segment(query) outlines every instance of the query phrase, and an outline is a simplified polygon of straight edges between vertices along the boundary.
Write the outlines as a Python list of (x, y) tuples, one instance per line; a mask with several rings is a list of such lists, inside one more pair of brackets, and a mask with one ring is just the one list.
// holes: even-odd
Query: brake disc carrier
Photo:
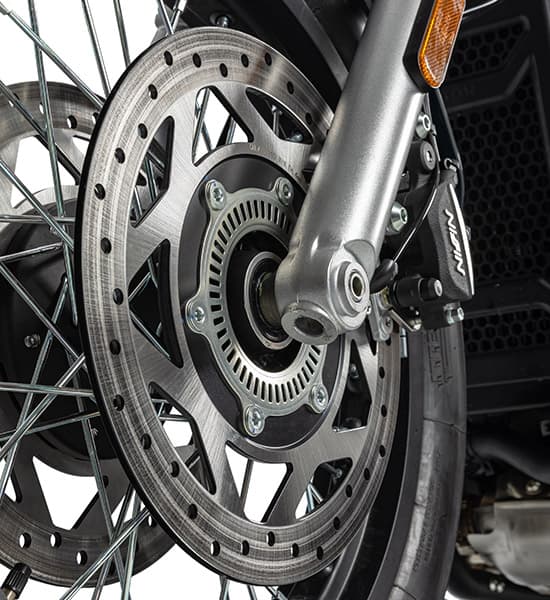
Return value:
[[(90, 145), (80, 196), (78, 270), (88, 359), (93, 368), (94, 386), (119, 453), (144, 502), (178, 542), (207, 566), (234, 579), (261, 585), (278, 585), (308, 578), (335, 560), (358, 531), (378, 493), (391, 447), (397, 412), (400, 362), (397, 337), (376, 347), (365, 327), (323, 349), (299, 344), (285, 337), (263, 302), (262, 288), (287, 252), (290, 234), (305, 195), (310, 157), (320, 149), (333, 114), (310, 83), (284, 57), (265, 44), (237, 31), (209, 28), (181, 32), (159, 42), (132, 65), (108, 101)], [(250, 475), (258, 464), (281, 467), (285, 473), (262, 513), (253, 517), (247, 507), (254, 493)], [(218, 143), (210, 143), (202, 155), (197, 150), (204, 128), (204, 97), (215, 97), (229, 116)], [(191, 436), (187, 441), (175, 440), (164, 424), (169, 420), (189, 425)], [(230, 453), (245, 459), (244, 476), (237, 477)], [(242, 138), (232, 135), (238, 126)]]
[[(10, 567), (19, 562), (30, 565), (34, 578), (56, 585), (71, 585), (110, 543), (97, 495), (88, 505), (82, 504), (82, 513), (72, 527), (62, 527), (56, 523), (37, 471), (36, 460), (59, 472), (76, 477), (92, 477), (93, 473), (85, 445), (82, 424), (78, 422), (55, 428), (48, 427), (49, 422), (66, 420), (78, 412), (76, 398), (67, 397), (52, 404), (35, 426), (40, 432), (24, 437), (16, 455), (11, 476), (16, 497), (3, 496), (0, 508), (0, 561)], [(0, 368), (9, 381), (32, 381), (38, 371), (37, 382), (51, 386), (67, 368), (67, 358), (61, 346), (53, 345), (39, 370), (37, 364), (48, 333), (43, 324), (2, 278), (0, 320), (2, 338), (0, 345)], [(80, 168), (84, 158), (73, 139), (88, 140), (95, 125), (94, 109), (78, 90), (69, 85), (50, 83), (48, 87), (57, 145)], [(14, 221), (0, 224), (0, 243), (3, 255), (17, 253), (59, 241), (27, 204), (12, 196), (12, 185), (4, 178), (0, 179), (0, 213), (3, 221)], [(60, 250), (20, 261), (9, 261), (10, 272), (28, 292), (50, 310), (58, 296), (66, 272)], [(0, 100), (0, 156), (14, 171), (23, 140), (31, 140), (37, 132), (4, 95)], [(100, 418), (91, 420), (99, 455), (98, 459), (106, 487), (108, 501), (113, 511), (126, 493), (129, 482), (112, 448)], [(136, 571), (146, 568), (170, 548), (170, 541), (161, 529), (144, 526), (140, 533), (140, 547), (136, 556)], [(21, 395), (1, 392), (0, 420), (5, 440), (19, 423), (23, 403)], [(11, 92), (23, 103), (32, 119), (39, 123), (42, 119), (40, 90), (37, 81), (10, 86)], [(78, 331), (72, 322), (70, 311), (62, 306), (56, 323), (60, 332), (78, 346)], [(54, 190), (46, 189), (34, 195), (53, 214)], [(68, 213), (74, 212), (77, 190), (76, 186), (67, 186), (62, 190), (66, 196)], [(107, 577), (108, 582), (116, 581), (116, 575), (112, 570)], [(20, 224), (17, 217), (31, 219), (31, 224)], [(76, 502), (67, 488), (65, 501)], [(92, 412), (96, 406), (86, 399), (86, 408)]]

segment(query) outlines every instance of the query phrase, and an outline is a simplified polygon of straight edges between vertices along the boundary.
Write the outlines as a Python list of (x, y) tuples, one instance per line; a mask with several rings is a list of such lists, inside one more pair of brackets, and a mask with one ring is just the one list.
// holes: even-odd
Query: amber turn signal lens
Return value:
[(438, 88), (443, 83), (460, 26), (465, 7), (465, 0), (436, 0), (431, 14), (430, 19), (418, 56), (420, 70), (425, 81), (431, 88)]

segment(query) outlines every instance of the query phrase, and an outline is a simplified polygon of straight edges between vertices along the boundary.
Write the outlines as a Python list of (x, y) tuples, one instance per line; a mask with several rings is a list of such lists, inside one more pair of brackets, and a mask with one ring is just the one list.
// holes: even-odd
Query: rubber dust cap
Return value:
[(23, 563), (18, 563), (11, 569), (2, 586), (2, 591), (7, 592), (12, 592), (16, 598), (19, 598), (25, 587), (32, 573), (31, 567)]

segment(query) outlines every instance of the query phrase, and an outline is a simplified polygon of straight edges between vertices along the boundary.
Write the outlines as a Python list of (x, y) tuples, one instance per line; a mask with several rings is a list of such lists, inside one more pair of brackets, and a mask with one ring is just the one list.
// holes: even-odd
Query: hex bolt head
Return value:
[(279, 200), (284, 206), (289, 206), (292, 201), (294, 197), (294, 188), (292, 184), (288, 179), (284, 178), (279, 178), (276, 183), (275, 188), (276, 193)]
[(324, 412), (328, 406), (329, 395), (326, 387), (322, 384), (317, 384), (312, 387), (310, 394), (310, 402), (311, 406), (315, 412), (320, 413)]
[(39, 347), (41, 343), (41, 338), (39, 334), (35, 333), (24, 337), (24, 343), (26, 347), (30, 349), (34, 349)]
[(409, 217), (407, 209), (398, 202), (394, 202), (391, 211), (390, 216), (390, 220), (387, 227), (386, 231), (388, 235), (396, 235), (402, 232), (408, 223)]
[(265, 416), (259, 407), (252, 405), (246, 407), (243, 422), (246, 433), (252, 437), (256, 437), (263, 432), (265, 425)]
[(224, 208), (226, 201), (226, 192), (222, 184), (215, 180), (210, 180), (206, 185), (205, 192), (206, 198), (209, 205), (212, 210), (220, 210)]
[(422, 112), (418, 118), (416, 129), (416, 134), (420, 139), (424, 139), (428, 136), (430, 132), (432, 127), (432, 123), (430, 117), (426, 113)]
[(540, 494), (542, 490), (542, 483), (536, 480), (530, 480), (526, 483), (525, 490), (528, 496), (535, 496)]
[(446, 309), (446, 320), (449, 325), (453, 325), (461, 322), (465, 320), (465, 315), (464, 311), (462, 307), (450, 309)]

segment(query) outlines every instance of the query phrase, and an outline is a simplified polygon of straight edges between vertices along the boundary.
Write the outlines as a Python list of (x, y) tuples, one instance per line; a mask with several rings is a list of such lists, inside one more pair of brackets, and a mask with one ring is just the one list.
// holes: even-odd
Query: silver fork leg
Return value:
[(284, 329), (291, 337), (310, 344), (330, 343), (340, 334), (357, 328), (365, 320), (369, 302), (369, 282), (375, 270), (385, 231), (408, 153), (424, 96), (407, 71), (404, 60), (422, 0), (385, 0), (375, 3), (360, 44), (302, 210), (293, 233), (288, 256), (281, 264), (276, 275), (275, 294)]

